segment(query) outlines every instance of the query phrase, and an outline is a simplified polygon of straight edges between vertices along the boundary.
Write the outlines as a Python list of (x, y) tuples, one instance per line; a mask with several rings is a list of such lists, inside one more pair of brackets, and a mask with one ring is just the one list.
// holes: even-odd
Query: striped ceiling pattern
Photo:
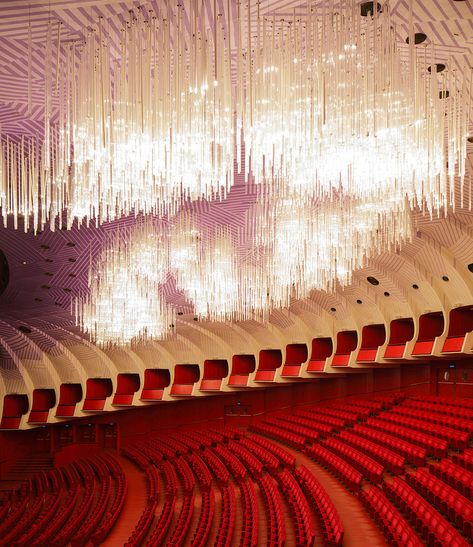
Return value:
[[(52, 25), (53, 45), (53, 74), (55, 73), (57, 60), (61, 63), (65, 58), (67, 45), (73, 42), (79, 43), (85, 39), (88, 30), (95, 27), (102, 16), (113, 46), (119, 51), (120, 29), (130, 10), (135, 10), (140, 6), (146, 18), (150, 10), (162, 17), (175, 17), (177, 5), (184, 7), (184, 22), (188, 24), (189, 0), (178, 3), (169, 0), (137, 1), (122, 2), (113, 0), (81, 1), (56, 0), (42, 1), (7, 0), (0, 2), (0, 121), (2, 133), (41, 135), (45, 89), (44, 82), (45, 52), (48, 24)], [(419, 47), (419, 56), (432, 41), (435, 46), (435, 61), (461, 72), (467, 67), (473, 67), (473, 6), (470, 0), (414, 0), (413, 12), (416, 32), (424, 32), (427, 36), (427, 41)], [(278, 21), (304, 18), (313, 0), (249, 0), (250, 20), (256, 21), (258, 9), (261, 16), (273, 17)], [(221, 25), (227, 35), (230, 26), (232, 43), (236, 43), (238, 3), (245, 26), (248, 12), (248, 0), (217, 0), (217, 24)], [(408, 34), (409, 7), (408, 0), (393, 0), (390, 4), (400, 43), (403, 44)], [(213, 0), (191, 0), (202, 7), (201, 13), (208, 28), (213, 26)], [(31, 37), (32, 69), (31, 79), (32, 107), (28, 112), (28, 44)], [(322, 11), (325, 5), (333, 4), (333, 0), (316, 0), (314, 5), (316, 10)], [(52, 94), (53, 108), (57, 97)]]

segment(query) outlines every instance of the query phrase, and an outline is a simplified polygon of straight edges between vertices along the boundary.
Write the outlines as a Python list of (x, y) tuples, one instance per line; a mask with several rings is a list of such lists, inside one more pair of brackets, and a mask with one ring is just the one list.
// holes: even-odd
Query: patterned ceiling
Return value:
[[(117, 373), (138, 373), (142, 379), (146, 368), (155, 366), (172, 368), (176, 362), (196, 362), (202, 365), (205, 358), (231, 359), (233, 353), (257, 352), (262, 347), (283, 347), (290, 342), (307, 343), (315, 336), (334, 336), (340, 330), (354, 329), (360, 331), (368, 323), (385, 323), (400, 317), (413, 317), (439, 310), (447, 317), (452, 308), (473, 305), (473, 275), (467, 266), (473, 262), (473, 225), (471, 180), (473, 148), (471, 142), (468, 146), (468, 175), (463, 206), (446, 218), (430, 220), (417, 213), (417, 236), (398, 253), (385, 254), (371, 261), (364, 270), (355, 273), (353, 284), (332, 294), (315, 291), (310, 301), (294, 303), (290, 310), (273, 313), (268, 326), (247, 322), (237, 325), (194, 323), (191, 307), (177, 290), (170, 278), (164, 292), (182, 314), (178, 319), (178, 335), (167, 342), (149, 344), (135, 351), (102, 351), (88, 343), (74, 326), (70, 310), (71, 297), (86, 286), (90, 258), (99, 252), (105, 233), (120, 224), (133, 223), (134, 219), (125, 219), (107, 226), (49, 230), (37, 235), (0, 227), (0, 246), (9, 261), (10, 281), (5, 292), (0, 295), (0, 401), (6, 393), (31, 394), (34, 388), (54, 389), (58, 397), (61, 383), (78, 382), (84, 386), (88, 377), (111, 377), (115, 389)], [(142, 5), (145, 15), (151, 7), (159, 15), (176, 10), (175, 2), (156, 1), (150, 2), (31, 0), (0, 1), (0, 122), (2, 135), (42, 135), (43, 127), (45, 37), (49, 20), (60, 37), (59, 58), (63, 56), (66, 42), (83, 40), (85, 28), (95, 25), (100, 16), (104, 17), (118, 45), (120, 31), (116, 21), (127, 16), (128, 11)], [(435, 44), (435, 61), (459, 72), (473, 65), (473, 1), (414, 0), (415, 30), (426, 34)], [(237, 230), (245, 230), (245, 212), (255, 200), (255, 192), (238, 176), (226, 200), (215, 203), (201, 202), (193, 205), (203, 225), (230, 221)], [(281, 18), (303, 17), (312, 1), (302, 0), (262, 0), (250, 2), (251, 17), (255, 17), (259, 6), (261, 14)], [(408, 0), (393, 0), (390, 5), (401, 43), (408, 34)], [(232, 33), (236, 29), (237, 0), (217, 0), (221, 23), (227, 31), (229, 5)], [(28, 114), (28, 72), (27, 65), (29, 28), (31, 29), (33, 62), (32, 111)], [(212, 24), (213, 0), (203, 0), (205, 18)], [(370, 274), (378, 279), (381, 285), (373, 287), (365, 281)], [(315, 9), (322, 9), (324, 2), (315, 0)], [(17, 331), (21, 324), (32, 332)]]

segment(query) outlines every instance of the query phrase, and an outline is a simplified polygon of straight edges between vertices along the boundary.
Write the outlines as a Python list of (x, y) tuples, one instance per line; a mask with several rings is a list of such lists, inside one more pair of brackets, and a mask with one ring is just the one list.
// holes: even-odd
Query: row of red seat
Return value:
[(213, 478), (206, 464), (199, 455), (198, 453), (194, 452), (187, 457), (187, 460), (196, 476), (199, 483), (200, 489), (205, 492), (209, 490), (211, 486)]
[(360, 490), (362, 479), (362, 474), (352, 466), (331, 451), (324, 447), (319, 445), (311, 445), (306, 450), (307, 454), (314, 459), (334, 472), (347, 486), (351, 491), (356, 492)]
[(359, 408), (359, 407), (367, 409), (371, 412), (377, 412), (389, 407), (394, 403), (390, 402), (388, 403), (389, 399), (383, 399), (379, 400), (371, 399), (357, 399), (353, 398), (348, 400), (348, 404)]
[[(194, 509), (195, 494), (193, 490), (190, 494), (186, 493), (183, 498), (181, 507), (178, 518), (170, 537), (166, 542), (167, 545), (173, 547), (182, 546), (185, 542), (187, 535), (189, 532), (189, 527)], [(153, 542), (151, 545), (155, 545)]]
[(322, 445), (343, 458), (375, 484), (381, 482), (384, 471), (384, 466), (363, 453), (354, 448), (350, 445), (343, 442), (336, 438), (331, 437), (321, 443)]
[(200, 514), (195, 533), (194, 534), (191, 543), (193, 547), (205, 547), (207, 544), (215, 511), (215, 496), (213, 490), (202, 491), (202, 494), (200, 504)]
[(87, 461), (78, 461), (73, 464), (76, 468), (80, 483), (84, 485), (84, 489), (82, 498), (78, 506), (74, 508), (74, 518), (69, 519), (53, 541), (52, 545), (67, 545), (85, 519), (89, 511), (93, 504), (93, 500), (96, 493), (96, 477)]
[(470, 437), (470, 433), (463, 431), (459, 431), (455, 429), (412, 417), (400, 415), (393, 412), (383, 412), (378, 418), (385, 421), (399, 425), (425, 433), (429, 433), (447, 442), (449, 447), (456, 449), (463, 449), (467, 447)]
[(364, 409), (360, 409), (360, 413), (353, 412), (349, 409), (348, 410), (340, 408), (339, 406), (335, 407), (323, 407), (321, 406), (316, 408), (318, 414), (322, 414), (334, 417), (343, 420), (346, 424), (351, 425), (357, 421), (360, 417), (361, 413), (369, 413), (369, 411)]
[(212, 438), (204, 434), (204, 431), (187, 431), (182, 433), (181, 434), (181, 441), (184, 442), (188, 439), (199, 445), (200, 448), (203, 448), (212, 446), (213, 442)]
[(280, 463), (279, 459), (272, 453), (251, 439), (246, 437), (241, 437), (238, 443), (244, 447), (256, 456), (270, 473), (274, 473), (278, 470)]
[(88, 513), (85, 519), (83, 519), (79, 528), (71, 540), (72, 547), (81, 546), (86, 544), (90, 540), (92, 535), (102, 521), (110, 502), (112, 487), (112, 483), (111, 476), (107, 467), (100, 458), (96, 458), (92, 463), (92, 467), (98, 479), (98, 494), (95, 498), (95, 504)]
[(181, 483), (182, 489), (185, 495), (190, 494), (194, 489), (196, 483), (195, 476), (192, 470), (187, 461), (184, 457), (179, 457), (172, 461), (175, 467), (175, 468), (181, 479)]
[(324, 414), (318, 412), (316, 408), (309, 410), (297, 410), (296, 415), (301, 416), (320, 423), (328, 425), (338, 431), (345, 427), (346, 423), (346, 420), (334, 417)]
[(462, 454), (452, 454), (450, 457), (456, 464), (461, 466), (470, 471), (473, 471), (473, 449), (465, 449)]
[(264, 424), (268, 424), (275, 427), (292, 432), (295, 434), (305, 438), (309, 442), (316, 442), (319, 438), (319, 432), (309, 427), (304, 426), (299, 423), (291, 423), (281, 419), (275, 418), (269, 418), (263, 421)]
[(233, 453), (228, 450), (224, 444), (219, 444), (213, 449), (217, 454), (225, 463), (237, 481), (243, 480), (247, 475), (247, 470), (240, 460)]
[(437, 439), (435, 436), (412, 430), (409, 427), (390, 423), (378, 417), (376, 418), (369, 418), (366, 423), (370, 427), (388, 433), (426, 449), (428, 453), (438, 458), (442, 458), (446, 456), (448, 448), (448, 444), (445, 440)]
[[(231, 545), (234, 527), (235, 527), (236, 509), (235, 493), (233, 484), (229, 484), (221, 487), (221, 510), (219, 526), (215, 543), (214, 542), (215, 547), (228, 547)], [(247, 516), (243, 513), (244, 518)]]
[(218, 483), (222, 485), (227, 485), (229, 478), (229, 472), (227, 468), (221, 460), (216, 455), (211, 449), (207, 447), (202, 453), (201, 456), (215, 477)]
[(297, 449), (302, 450), (305, 444), (305, 438), (301, 436), (276, 426), (274, 426), (262, 423), (259, 423), (250, 427), (251, 430), (257, 432), (284, 443), (294, 447)]
[(243, 547), (256, 547), (258, 544), (258, 534), (259, 512), (256, 491), (254, 485), (250, 480), (239, 484), (241, 494), (243, 519), (240, 543), (239, 545)]
[(236, 455), (247, 468), (254, 478), (261, 475), (263, 471), (263, 465), (261, 461), (254, 455), (243, 446), (235, 441), (229, 441), (228, 446), (229, 450)]
[(267, 530), (268, 544), (273, 546), (282, 547), (285, 542), (285, 524), (284, 513), (280, 494), (273, 479), (269, 475), (265, 475), (257, 479), (266, 509), (267, 525)]
[(411, 473), (406, 474), (406, 482), (425, 497), (430, 503), (442, 512), (460, 528), (462, 529), (463, 533), (472, 538), (473, 520), (473, 503), (460, 494), (453, 488), (437, 477), (433, 475), (426, 469), (421, 469)]
[(392, 408), (390, 412), (422, 420), (426, 422), (432, 423), (470, 433), (473, 433), (473, 420), (459, 418), (443, 414), (436, 413), (435, 409), (428, 411), (402, 404)]
[(132, 447), (127, 447), (126, 449), (122, 449), (122, 453), (132, 461), (145, 472), (148, 488), (148, 498), (144, 509), (132, 533), (125, 544), (125, 547), (134, 547), (141, 545), (151, 526), (158, 503), (159, 491), (159, 481), (157, 468), (151, 464), (148, 458), (143, 456), (141, 452)]
[(450, 485), (471, 501), (473, 501), (473, 472), (469, 471), (450, 460), (444, 458), (438, 465), (430, 464), (429, 468), (430, 472), (449, 484)]
[[(180, 442), (180, 443), (185, 445), (189, 452), (196, 452), (203, 448), (203, 443), (195, 439), (184, 433), (177, 433), (172, 435), (173, 439)], [(209, 445), (211, 444), (209, 441)]]
[(358, 434), (363, 436), (404, 456), (409, 463), (419, 466), (425, 465), (427, 450), (412, 443), (382, 431), (360, 424), (355, 424), (353, 430)]
[(277, 475), (277, 479), (280, 487), (289, 506), (293, 517), (292, 522), (295, 533), (297, 545), (310, 546), (314, 545), (315, 533), (315, 529), (311, 514), (310, 508), (307, 500), (298, 483), (291, 472), (286, 469)]
[[(364, 420), (372, 414), (372, 411), (368, 408), (348, 403), (337, 405), (335, 408), (342, 411), (350, 413), (358, 420)], [(326, 407), (329, 408), (333, 408), (335, 407)]]
[(419, 395), (415, 398), (421, 401), (426, 402), (453, 407), (461, 407), (469, 409), (473, 409), (473, 399), (469, 398), (457, 398), (453, 399), (448, 397), (437, 396), (427, 395)]
[(267, 450), (277, 458), (281, 464), (291, 468), (295, 466), (296, 460), (295, 456), (291, 454), (285, 450), (281, 447), (262, 437), (258, 435), (253, 435), (249, 434), (247, 438), (252, 441), (255, 442)]
[(305, 427), (309, 429), (317, 432), (321, 437), (325, 437), (329, 435), (334, 431), (334, 427), (323, 423), (319, 423), (314, 417), (308, 418), (298, 415), (291, 415), (283, 416), (279, 416), (279, 420), (293, 424), (297, 424)]
[(383, 532), (385, 538), (389, 544), (398, 547), (422, 547), (423, 543), (419, 538), (400, 513), (386, 497), (384, 493), (374, 486), (368, 490), (362, 491), (360, 495), (361, 500), (364, 504), (373, 520), (379, 525)]
[(409, 399), (402, 403), (406, 406), (416, 408), (423, 410), (430, 410), (435, 413), (442, 414), (469, 420), (473, 419), (473, 408), (470, 407), (466, 408), (449, 402), (449, 403), (437, 401), (433, 399)]
[(309, 470), (305, 466), (301, 465), (294, 473), (302, 489), (305, 493), (313, 508), (316, 512), (320, 522), (325, 543), (329, 546), (340, 546), (343, 540), (344, 530), (340, 517), (332, 501), (323, 487)]
[(403, 474), (406, 458), (387, 448), (379, 444), (370, 441), (359, 435), (344, 430), (339, 434), (339, 438), (354, 448), (358, 449), (380, 463), (393, 474)]
[(384, 487), (386, 492), (390, 498), (404, 513), (420, 532), (428, 544), (439, 545), (453, 547), (466, 547), (468, 543), (451, 524), (444, 519), (441, 515), (410, 486), (404, 481), (397, 476), (389, 483), (385, 483)]
[(168, 532), (173, 515), (176, 502), (176, 495), (171, 496), (167, 495), (166, 497), (159, 516), (157, 524), (153, 528), (146, 544), (149, 547), (161, 544)]

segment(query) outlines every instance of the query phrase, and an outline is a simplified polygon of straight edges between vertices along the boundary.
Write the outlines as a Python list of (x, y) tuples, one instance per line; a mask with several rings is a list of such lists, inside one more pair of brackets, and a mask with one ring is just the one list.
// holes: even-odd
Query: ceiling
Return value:
[[(61, 384), (78, 383), (86, 387), (87, 378), (111, 378), (115, 390), (118, 373), (137, 373), (143, 381), (145, 369), (156, 367), (173, 369), (176, 363), (197, 363), (200, 367), (206, 358), (231, 360), (234, 353), (258, 353), (261, 348), (277, 347), (284, 350), (288, 343), (307, 343), (310, 349), (311, 339), (318, 336), (334, 336), (340, 330), (361, 330), (364, 325), (376, 322), (388, 325), (395, 318), (412, 317), (415, 321), (423, 314), (441, 310), (447, 320), (452, 308), (473, 305), (473, 273), (467, 268), (473, 261), (473, 223), (471, 182), (473, 147), (472, 142), (468, 145), (467, 174), (464, 203), (445, 218), (429, 219), (415, 212), (416, 232), (414, 240), (398, 252), (384, 254), (370, 261), (364, 269), (355, 273), (352, 285), (330, 294), (315, 290), (308, 301), (294, 302), (290, 309), (273, 313), (268, 324), (259, 325), (249, 321), (238, 325), (213, 324), (194, 321), (192, 309), (170, 277), (165, 287), (166, 296), (179, 312), (175, 335), (165, 342), (150, 343), (135, 350), (104, 351), (90, 344), (76, 328), (70, 310), (71, 297), (87, 287), (87, 274), (90, 258), (99, 252), (107, 233), (118, 225), (133, 224), (134, 218), (126, 218), (108, 225), (64, 229), (58, 224), (54, 232), (48, 228), (38, 235), (12, 229), (12, 223), (0, 229), (0, 247), (9, 263), (9, 283), (0, 298), (0, 397), (9, 394), (27, 394), (31, 402), (34, 389), (54, 389), (58, 398)], [(100, 15), (109, 21), (109, 29), (119, 44), (119, 29), (114, 22), (139, 5), (163, 14), (168, 3), (162, 1), (146, 2), (33, 0), (29, 2), (13, 0), (0, 2), (0, 120), (2, 136), (42, 135), (44, 119), (44, 60), (45, 37), (49, 21), (59, 30), (61, 43), (84, 40), (84, 29), (95, 24)], [(449, 0), (414, 0), (415, 32), (424, 32), (435, 45), (435, 62), (446, 64), (448, 69), (462, 72), (465, 67), (473, 67), (473, 2)], [(236, 229), (245, 230), (245, 212), (256, 199), (256, 194), (238, 174), (227, 199), (215, 203), (201, 202), (193, 206), (201, 224), (232, 223)], [(259, 13), (281, 18), (303, 17), (310, 2), (298, 0), (261, 0)], [(396, 0), (390, 3), (399, 38), (402, 43), (408, 34), (409, 4), (407, 0)], [(231, 10), (230, 26), (236, 29), (237, 0), (217, 0), (222, 23), (228, 33), (227, 5)], [(33, 60), (32, 111), (28, 114), (28, 72), (27, 65), (29, 26), (31, 30)], [(212, 25), (213, 0), (203, 0), (205, 16)], [(258, 3), (254, 0), (249, 4), (252, 17), (256, 17)], [(381, 282), (375, 287), (366, 281), (367, 276), (373, 276)], [(323, 2), (315, 0), (315, 8), (322, 9)], [(328, 366), (324, 373), (335, 372)]]

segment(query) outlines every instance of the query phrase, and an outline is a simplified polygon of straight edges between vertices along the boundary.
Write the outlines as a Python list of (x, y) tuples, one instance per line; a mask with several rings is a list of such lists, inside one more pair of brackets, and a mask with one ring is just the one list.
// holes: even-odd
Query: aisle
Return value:
[(369, 516), (361, 502), (356, 496), (349, 492), (347, 488), (324, 468), (303, 454), (271, 438), (272, 443), (277, 444), (292, 454), (296, 457), (297, 465), (303, 464), (313, 473), (326, 490), (338, 511), (345, 530), (343, 545), (345, 547), (383, 547), (388, 545), (380, 530)]
[(138, 521), (140, 516), (144, 509), (147, 499), (147, 491), (146, 476), (137, 466), (130, 462), (127, 458), (113, 454), (122, 467), (127, 480), (127, 493), (124, 505), (121, 514), (111, 532), (102, 545), (112, 547), (116, 547), (126, 543)]

